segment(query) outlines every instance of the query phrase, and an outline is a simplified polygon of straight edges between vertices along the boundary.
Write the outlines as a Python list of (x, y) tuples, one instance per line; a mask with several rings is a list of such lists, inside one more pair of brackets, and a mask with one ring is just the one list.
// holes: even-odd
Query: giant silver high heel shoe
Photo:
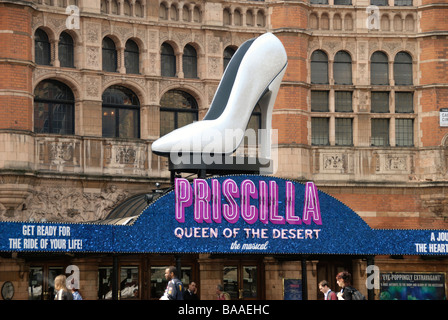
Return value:
[[(245, 131), (254, 108), (258, 103), (261, 107), (262, 121), (262, 129), (271, 130), (272, 112), (279, 88), (287, 66), (287, 57), (286, 52), (280, 40), (271, 33), (266, 33), (257, 38), (251, 39), (242, 44), (230, 61), (224, 73), (209, 109), (204, 119), (177, 129), (156, 140), (152, 145), (152, 151), (156, 154), (164, 156), (182, 153), (196, 154), (209, 153), (227, 155), (232, 154), (239, 146), (244, 137)], [(261, 156), (269, 158), (271, 146), (271, 139), (269, 134), (261, 136), (260, 146)]]

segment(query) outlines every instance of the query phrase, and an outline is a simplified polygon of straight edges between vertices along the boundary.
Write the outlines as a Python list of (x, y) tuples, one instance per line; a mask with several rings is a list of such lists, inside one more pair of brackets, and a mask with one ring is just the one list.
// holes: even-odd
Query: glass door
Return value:
[(55, 296), (54, 281), (57, 275), (63, 274), (65, 268), (58, 266), (33, 266), (30, 267), (28, 292), (29, 294), (29, 300), (53, 300)]
[(223, 283), (224, 291), (228, 293), (232, 300), (254, 300), (259, 298), (259, 274), (257, 265), (247, 265), (240, 263), (237, 264), (224, 266), (223, 273)]

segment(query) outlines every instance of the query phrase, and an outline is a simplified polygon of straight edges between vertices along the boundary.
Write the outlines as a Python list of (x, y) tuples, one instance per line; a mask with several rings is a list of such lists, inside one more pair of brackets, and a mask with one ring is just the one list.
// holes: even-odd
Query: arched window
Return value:
[(144, 11), (143, 6), (140, 1), (136, 0), (138, 1), (135, 1), (134, 8), (135, 16), (138, 17), (144, 17)]
[(194, 97), (188, 93), (180, 90), (170, 90), (164, 94), (160, 101), (160, 135), (162, 136), (176, 129), (184, 126), (198, 120), (198, 105)]
[(239, 9), (236, 9), (234, 12), (234, 25), (237, 26), (241, 26), (242, 24), (242, 15)]
[(74, 46), (72, 37), (67, 33), (66, 32), (62, 32), (59, 38), (58, 49), (58, 57), (60, 62), (60, 66), (63, 67), (68, 67), (73, 68), (74, 66)]
[(34, 132), (39, 133), (45, 133), (67, 135), (74, 134), (74, 96), (71, 90), (67, 85), (55, 80), (44, 80), (37, 85), (34, 91)]
[(168, 18), (168, 8), (166, 4), (165, 3), (161, 3), (159, 9), (159, 18), (162, 20), (167, 20)]
[(352, 84), (352, 63), (350, 55), (344, 51), (340, 51), (335, 54), (333, 69), (334, 83), (337, 84), (343, 84), (345, 85)]
[(101, 13), (108, 13), (108, 4), (107, 2), (109, 1), (105, 0), (101, 0), (100, 7)]
[(182, 20), (188, 22), (190, 22), (190, 13), (189, 9), (187, 5), (184, 5), (182, 9)]
[(177, 7), (173, 4), (172, 6), (171, 4), (170, 11), (170, 19), (173, 21), (178, 21), (179, 19), (178, 15), (178, 11)]
[(262, 27), (266, 26), (265, 25), (265, 16), (263, 11), (258, 11), (257, 16), (257, 26)]
[(167, 43), (163, 43), (162, 45), (161, 52), (161, 75), (167, 77), (175, 77), (176, 75), (176, 56), (175, 56), (173, 48)]
[(114, 41), (111, 39), (107, 37), (105, 37), (102, 42), (102, 69), (103, 71), (112, 72), (116, 72), (117, 70), (117, 53)]
[(139, 100), (135, 93), (129, 89), (121, 86), (114, 85), (105, 90), (102, 96), (102, 133), (103, 137), (130, 138), (139, 138), (140, 126), (140, 108)]
[(231, 13), (229, 8), (225, 8), (223, 12), (223, 24), (226, 25), (230, 25), (231, 23)]
[(246, 13), (246, 25), (249, 26), (254, 26), (254, 16), (252, 10), (248, 10)]
[(412, 59), (408, 53), (404, 52), (400, 52), (395, 56), (394, 65), (394, 77), (395, 85), (412, 85), (413, 83)]
[(139, 48), (137, 44), (132, 40), (128, 40), (126, 43), (125, 50), (125, 63), (126, 73), (137, 74), (139, 73)]
[(184, 77), (187, 78), (197, 78), (197, 55), (196, 51), (194, 47), (190, 45), (186, 45), (184, 49), (183, 56), (183, 67)]
[(41, 29), (37, 29), (35, 33), (35, 60), (36, 64), (41, 65), (50, 65), (51, 59), (51, 49), (49, 40), (48, 36), (45, 31)]
[(118, 2), (115, 0), (111, 0), (111, 8), (112, 14), (113, 14), (117, 15), (119, 10), (118, 8), (119, 8)]
[(123, 4), (123, 10), (124, 15), (129, 16), (131, 16), (131, 5), (129, 1), (127, 0), (125, 0)]
[(224, 50), (223, 61), (223, 70), (225, 70), (230, 61), (234, 54), (235, 54), (236, 50), (230, 47), (228, 47)]
[(371, 84), (374, 85), (389, 85), (388, 57), (382, 52), (373, 52), (371, 59)]
[(201, 22), (201, 13), (200, 8), (196, 6), (195, 8), (194, 6), (193, 15), (193, 21), (198, 23)]
[(325, 52), (324, 52), (320, 50), (315, 50), (317, 51), (314, 51), (311, 57), (311, 83), (316, 84), (328, 84), (328, 58)]

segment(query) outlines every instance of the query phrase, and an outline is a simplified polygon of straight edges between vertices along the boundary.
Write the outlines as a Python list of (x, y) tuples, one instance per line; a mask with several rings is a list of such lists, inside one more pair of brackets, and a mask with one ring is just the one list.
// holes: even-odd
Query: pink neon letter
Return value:
[(242, 196), (241, 205), (241, 216), (247, 223), (252, 224), (256, 222), (258, 218), (258, 209), (254, 205), (250, 205), (250, 198), (257, 199), (258, 195), (255, 184), (251, 180), (245, 179), (241, 184), (241, 198)]
[(192, 202), (192, 189), (187, 179), (181, 178), (176, 178), (175, 181), (175, 217), (178, 222), (183, 223), (185, 222), (185, 207), (191, 206)]
[(239, 197), (238, 187), (235, 181), (231, 179), (226, 179), (223, 183), (222, 187), (222, 191), (224, 196), (229, 204), (223, 204), (223, 215), (226, 220), (230, 223), (236, 223), (239, 218), (239, 213), (238, 206), (234, 198), (235, 197)]
[(221, 187), (218, 180), (214, 179), (212, 179), (212, 215), (213, 221), (217, 223), (221, 223)]
[(295, 187), (293, 183), (287, 180), (286, 185), (286, 221), (290, 224), (301, 224), (301, 220), (299, 217), (295, 216)]
[(285, 220), (283, 216), (278, 216), (278, 186), (276, 182), (275, 181), (271, 181), (269, 182), (270, 186), (270, 205), (269, 209), (270, 217), (270, 221), (275, 224), (285, 224)]
[[(305, 193), (305, 200), (302, 219), (304, 223), (308, 225), (311, 223), (311, 219), (318, 225), (322, 224), (321, 216), (320, 207), (318, 196), (318, 192), (313, 182), (306, 182)], [(311, 217), (312, 214), (312, 219)]]
[(194, 193), (195, 197), (194, 204), (194, 220), (199, 223), (206, 222), (211, 223), (211, 219), (210, 206), (209, 202), (210, 200), (210, 188), (208, 185), (206, 180), (202, 179), (194, 179)]
[(267, 183), (264, 181), (259, 181), (259, 219), (262, 223), (267, 224), (268, 222), (268, 212), (269, 208), (268, 199), (268, 190)]

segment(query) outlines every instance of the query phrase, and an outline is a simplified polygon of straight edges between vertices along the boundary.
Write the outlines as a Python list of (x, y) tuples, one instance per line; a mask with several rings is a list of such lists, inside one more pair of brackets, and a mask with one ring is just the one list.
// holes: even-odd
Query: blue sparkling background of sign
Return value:
[[(434, 240), (438, 234), (446, 234), (448, 230), (380, 230), (370, 228), (361, 217), (348, 207), (328, 194), (318, 191), (322, 222), (320, 226), (311, 221), (311, 225), (301, 224), (297, 225), (265, 223), (258, 221), (253, 224), (249, 224), (240, 218), (237, 222), (232, 224), (223, 219), (221, 223), (197, 223), (193, 218), (193, 206), (186, 208), (185, 215), (185, 223), (179, 223), (175, 218), (175, 192), (171, 191), (145, 208), (133, 225), (127, 226), (118, 226), (98, 224), (72, 224), (9, 222), (0, 222), (0, 251), (61, 252), (93, 252), (204, 253), (323, 254), (375, 255), (386, 254), (447, 255), (448, 241), (439, 242)], [(279, 189), (279, 216), (285, 216), (285, 179), (253, 175), (216, 177), (221, 184), (226, 179), (233, 179), (239, 186), (244, 179), (251, 179), (257, 186), (260, 180), (268, 181), (275, 180)], [(305, 185), (298, 182), (293, 182), (295, 186), (295, 214), (301, 218), (304, 204)], [(41, 226), (56, 226), (58, 231), (68, 226), (70, 230), (69, 235), (58, 232), (52, 235), (30, 235), (32, 228), (34, 232)], [(25, 239), (36, 239), (29, 248), (24, 247)], [(252, 204), (256, 205), (258, 200), (251, 200)], [(306, 238), (307, 231), (311, 237)], [(226, 203), (223, 197), (221, 203)]]

